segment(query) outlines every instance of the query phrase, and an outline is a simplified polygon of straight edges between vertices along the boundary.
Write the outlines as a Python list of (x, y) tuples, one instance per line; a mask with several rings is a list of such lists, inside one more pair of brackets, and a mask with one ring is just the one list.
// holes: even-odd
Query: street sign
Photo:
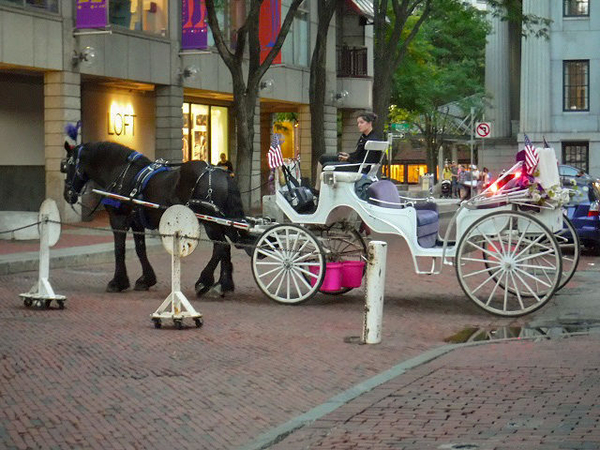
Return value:
[(489, 138), (491, 133), (491, 123), (487, 122), (477, 122), (476, 125), (475, 132), (478, 138)]
[(391, 131), (394, 132), (400, 133), (404, 132), (408, 132), (410, 128), (410, 124), (405, 122), (401, 122), (403, 123), (392, 123), (391, 126)]

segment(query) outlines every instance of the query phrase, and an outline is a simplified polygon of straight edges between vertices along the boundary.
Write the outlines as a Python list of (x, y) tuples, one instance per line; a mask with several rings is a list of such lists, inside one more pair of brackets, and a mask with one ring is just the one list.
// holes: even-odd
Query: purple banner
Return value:
[(182, 0), (182, 49), (207, 49), (207, 32), (208, 30), (206, 18), (206, 9), (204, 0)]
[(76, 23), (76, 28), (103, 28), (107, 26), (107, 0), (77, 0)]

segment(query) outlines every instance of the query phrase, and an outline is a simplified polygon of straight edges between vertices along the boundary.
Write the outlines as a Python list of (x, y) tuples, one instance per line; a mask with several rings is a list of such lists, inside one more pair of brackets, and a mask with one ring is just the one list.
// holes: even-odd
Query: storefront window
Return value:
[(109, 22), (114, 25), (122, 26), (128, 29), (142, 31), (163, 36), (167, 35), (168, 11), (168, 0), (109, 0)]
[(220, 154), (224, 153), (229, 160), (228, 143), (228, 108), (219, 106), (215, 106), (190, 103), (184, 103), (182, 107), (183, 117), (183, 131), (182, 154), (183, 161), (196, 160), (201, 160), (216, 164), (219, 160)]
[(58, 0), (3, 0), (3, 1), (15, 6), (27, 7), (31, 7), (41, 9), (52, 12), (58, 13)]
[[(305, 6), (301, 6), (297, 12), (292, 23), (289, 33), (282, 47), (282, 62), (288, 64), (307, 67), (309, 64), (308, 47), (309, 40), (309, 15)], [(283, 1), (282, 6), (282, 18), (286, 16), (289, 7)]]
[(408, 164), (408, 178), (407, 183), (420, 183), (420, 176), (424, 175), (427, 171), (427, 165), (423, 164)]
[(402, 164), (393, 164), (390, 171), (387, 165), (382, 166), (383, 174), (390, 179), (394, 180), (400, 183), (404, 183), (405, 177), (405, 166)]

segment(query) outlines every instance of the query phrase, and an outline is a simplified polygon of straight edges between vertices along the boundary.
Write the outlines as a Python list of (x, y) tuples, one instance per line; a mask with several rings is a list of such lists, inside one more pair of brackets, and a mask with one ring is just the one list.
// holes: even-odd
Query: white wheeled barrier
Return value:
[(40, 249), (39, 252), (39, 271), (38, 282), (31, 288), (29, 292), (20, 294), (24, 301), (26, 307), (34, 306), (50, 308), (52, 300), (56, 301), (59, 308), (63, 310), (66, 297), (55, 293), (49, 281), (50, 252), (49, 248), (58, 242), (60, 235), (60, 215), (56, 203), (51, 199), (46, 199), (40, 207), (39, 216)]
[(184, 205), (173, 205), (166, 210), (160, 219), (159, 230), (163, 245), (172, 256), (172, 289), (169, 295), (155, 312), (150, 316), (156, 328), (161, 328), (163, 319), (172, 319), (176, 329), (183, 329), (183, 318), (190, 318), (194, 320), (196, 327), (201, 327), (203, 323), (202, 314), (196, 311), (181, 291), (181, 258), (189, 255), (194, 251), (198, 243), (200, 235), (200, 226), (194, 213)]

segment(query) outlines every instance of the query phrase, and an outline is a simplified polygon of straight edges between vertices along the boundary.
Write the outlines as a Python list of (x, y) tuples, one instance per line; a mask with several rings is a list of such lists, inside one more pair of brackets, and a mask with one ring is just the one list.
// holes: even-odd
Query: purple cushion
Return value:
[[(369, 203), (384, 207), (393, 208), (402, 208), (397, 188), (395, 184), (388, 180), (381, 180), (371, 184), (368, 189), (367, 196)], [(381, 202), (376, 201), (381, 199)]]

